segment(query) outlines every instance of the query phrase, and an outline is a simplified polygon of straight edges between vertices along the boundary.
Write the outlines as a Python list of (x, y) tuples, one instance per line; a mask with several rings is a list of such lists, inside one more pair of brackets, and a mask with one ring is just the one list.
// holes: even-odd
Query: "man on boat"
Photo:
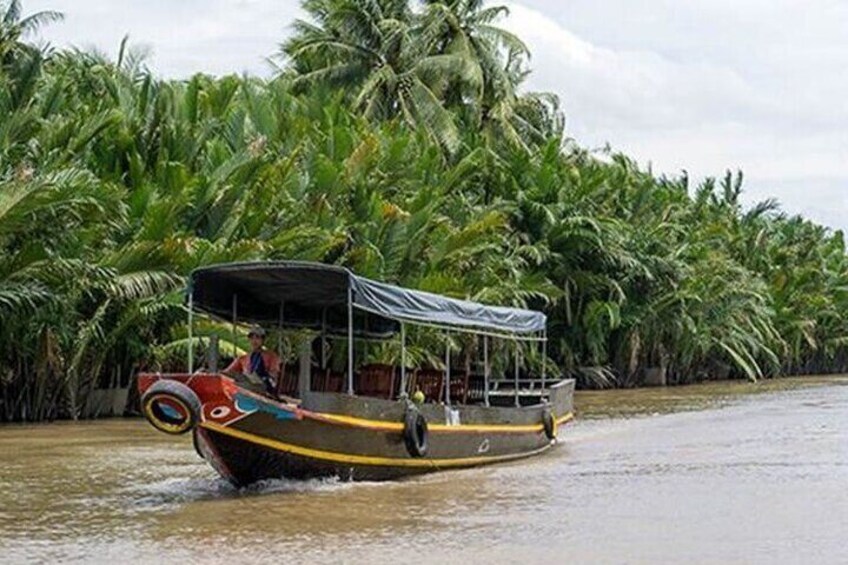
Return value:
[(257, 326), (250, 329), (248, 336), (251, 347), (251, 352), (236, 358), (223, 372), (230, 374), (239, 374), (260, 379), (267, 393), (272, 395), (276, 393), (276, 386), (280, 370), (280, 359), (277, 354), (264, 348), (264, 344), (266, 333), (262, 327)]

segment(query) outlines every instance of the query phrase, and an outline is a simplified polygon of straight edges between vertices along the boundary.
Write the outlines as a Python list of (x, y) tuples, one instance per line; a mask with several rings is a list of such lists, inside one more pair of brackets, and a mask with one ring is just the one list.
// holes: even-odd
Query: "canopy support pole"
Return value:
[(365, 316), (363, 324), (364, 328), (363, 334), (364, 333), (363, 337), (360, 341), (363, 350), (360, 363), (368, 364), (369, 362), (368, 356), (369, 334), (369, 317)]
[(348, 288), (348, 354), (347, 366), (348, 364), (348, 395), (354, 395), (354, 378), (353, 374), (354, 362), (354, 351), (353, 314), (352, 293), (352, 289), (349, 283)]
[(488, 336), (483, 336), (484, 371), (484, 405), (489, 408), (490, 404), (490, 400), (489, 396), (490, 388), (490, 381), (491, 369), (489, 361), (488, 348), (488, 344), (489, 340)]
[(402, 321), (400, 325), (401, 335), (401, 388), (399, 398), (404, 399), (408, 397), (407, 390), (406, 356), (406, 329), (405, 325)]
[(450, 337), (450, 332), (446, 332), (446, 342), (445, 365), (445, 403), (447, 407), (451, 405), (450, 393), (451, 373)]
[(519, 385), (519, 349), (518, 340), (514, 341), (515, 345), (515, 352), (514, 375), (515, 397), (515, 406), (520, 408)]
[(194, 352), (193, 339), (193, 291), (189, 288), (188, 305), (188, 373), (193, 375), (193, 370), (194, 360), (193, 356)]
[(541, 383), (542, 393), (543, 395), (546, 385), (546, 380), (547, 358), (547, 331), (543, 329), (542, 335), (543, 339), (542, 344), (542, 358), (541, 379)]
[(278, 335), (277, 354), (281, 365), (278, 369), (278, 374), (277, 391), (281, 390), (282, 385), (281, 382), (285, 371), (286, 363), (283, 353), (283, 337), (284, 315), (284, 306), (285, 302), (281, 300), (280, 305), (278, 321)]
[(281, 301), (280, 305), (278, 321), (278, 345), (277, 350), (278, 355), (281, 360), (283, 359), (283, 336), (284, 314), (284, 301)]
[(325, 306), (322, 310), (322, 322), (320, 344), (321, 342), (321, 367), (322, 371), (326, 369), (326, 316), (327, 310)]
[(232, 333), (233, 355), (235, 360), (238, 356), (237, 346), (236, 342), (237, 336), (236, 337), (237, 315), (237, 294), (233, 294), (233, 304), (232, 308), (233, 312)]

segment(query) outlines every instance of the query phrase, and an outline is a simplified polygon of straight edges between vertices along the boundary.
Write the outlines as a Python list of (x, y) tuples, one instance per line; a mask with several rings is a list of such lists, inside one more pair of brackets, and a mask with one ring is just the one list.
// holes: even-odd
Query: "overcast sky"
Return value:
[[(520, 35), (532, 48), (534, 72), (527, 87), (558, 93), (567, 115), (569, 134), (587, 147), (600, 147), (607, 143), (661, 172), (689, 171), (692, 176), (721, 175), (727, 168), (744, 170), (749, 202), (776, 196), (790, 213), (801, 213), (837, 229), (848, 227), (848, 0), (510, 0), (511, 16), (501, 24)], [(299, 11), (299, 0), (23, 0), (26, 12), (49, 8), (65, 12), (66, 20), (48, 28), (43, 36), (53, 44), (96, 48), (114, 54), (123, 35), (152, 48), (151, 67), (169, 77), (184, 77), (198, 71), (213, 73), (248, 72), (266, 75), (271, 72), (265, 58), (274, 53)]]

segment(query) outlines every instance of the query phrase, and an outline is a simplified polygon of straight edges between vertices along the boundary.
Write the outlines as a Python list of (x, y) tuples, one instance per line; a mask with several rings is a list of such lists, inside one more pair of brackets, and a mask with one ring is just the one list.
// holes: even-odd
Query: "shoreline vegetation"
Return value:
[[(123, 399), (139, 369), (182, 369), (189, 346), (202, 356), (210, 335), (220, 335), (222, 351), (245, 346), (224, 323), (200, 318), (192, 344), (187, 339), (183, 289), (186, 275), (199, 266), (231, 261), (310, 260), (343, 265), (366, 277), (477, 301), (542, 309), (549, 315), (549, 366), (576, 378), (583, 389), (639, 386), (651, 381), (681, 384), (702, 381), (848, 372), (848, 265), (843, 234), (781, 211), (774, 200), (743, 206), (741, 172), (695, 182), (686, 175), (660, 176), (614, 151), (590, 152), (570, 137), (556, 95), (527, 92), (522, 86), (530, 70), (530, 54), (519, 38), (497, 27), (507, 10), (478, 0), (302, 0), (307, 19), (297, 22), (273, 59), (278, 65), (273, 77), (196, 75), (183, 80), (158, 79), (145, 65), (144, 52), (122, 41), (117, 56), (37, 45), (31, 38), (40, 27), (62, 20), (57, 12), (26, 13), (18, 0), (0, 0), (0, 422), (88, 417)], [(368, 360), (395, 361), (397, 344), (369, 347)], [(426, 331), (412, 350), (413, 361), (439, 363), (428, 355)], [(471, 359), (473, 347), (457, 338), (455, 359)], [(540, 366), (539, 354), (526, 352), (526, 371)]]

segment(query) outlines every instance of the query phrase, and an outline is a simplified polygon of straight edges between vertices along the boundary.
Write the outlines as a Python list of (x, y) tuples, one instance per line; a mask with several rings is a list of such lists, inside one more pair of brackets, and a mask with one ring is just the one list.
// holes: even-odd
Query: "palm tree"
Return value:
[(302, 5), (312, 19), (311, 23), (299, 19), (294, 25), (295, 33), (282, 47), (282, 53), (292, 61), (296, 75), (295, 84), (304, 87), (346, 88), (350, 90), (353, 107), (369, 119), (382, 120), (399, 116), (411, 126), (424, 130), (449, 151), (455, 151), (459, 142), (458, 130), (453, 116), (443, 104), (443, 92), (455, 77), (471, 77), (477, 70), (469, 65), (466, 57), (452, 53), (436, 54), (434, 46), (437, 39), (431, 26), (421, 23), (409, 7), (407, 0), (306, 0)]
[(529, 49), (520, 38), (496, 25), (497, 20), (508, 15), (510, 11), (504, 6), (485, 6), (483, 0), (425, 0), (426, 10), (421, 25), (431, 30), (428, 34), (437, 38), (434, 47), (436, 53), (461, 57), (468, 71), (460, 76), (451, 77), (444, 96), (448, 106), (468, 116), (475, 127), (482, 127), (492, 141), (502, 139), (515, 146), (528, 150), (528, 143), (542, 142), (553, 136), (561, 137), (562, 130), (557, 98), (553, 95), (536, 93), (520, 94), (518, 89), (527, 76), (526, 64), (530, 57)]
[(8, 95), (7, 105), (13, 108), (22, 107), (35, 91), (35, 80), (39, 73), (43, 58), (42, 49), (24, 42), (24, 38), (34, 33), (46, 24), (62, 20), (63, 16), (60, 12), (44, 11), (22, 17), (22, 8), (20, 0), (12, 0), (7, 3), (0, 1), (0, 82)]
[(529, 50), (518, 37), (492, 24), (499, 18), (509, 13), (505, 6), (484, 7), (482, 0), (425, 0), (426, 11), (423, 17), (424, 25), (432, 29), (431, 33), (437, 38), (434, 48), (439, 54), (454, 54), (464, 57), (474, 72), (469, 76), (472, 80), (464, 84), (460, 82), (455, 83), (447, 94), (448, 102), (453, 105), (462, 105), (464, 97), (471, 96), (476, 103), (481, 103), (485, 98), (496, 99), (511, 94), (516, 86), (513, 82), (514, 76), (509, 75), (503, 65), (504, 53), (509, 53), (511, 57), (516, 59), (529, 57)]
[(46, 24), (61, 21), (64, 17), (62, 13), (54, 11), (42, 11), (23, 17), (21, 0), (11, 0), (7, 2), (0, 3), (0, 63), (5, 67), (12, 64), (14, 57), (22, 52), (30, 52), (33, 48), (21, 40), (27, 36), (36, 32)]

